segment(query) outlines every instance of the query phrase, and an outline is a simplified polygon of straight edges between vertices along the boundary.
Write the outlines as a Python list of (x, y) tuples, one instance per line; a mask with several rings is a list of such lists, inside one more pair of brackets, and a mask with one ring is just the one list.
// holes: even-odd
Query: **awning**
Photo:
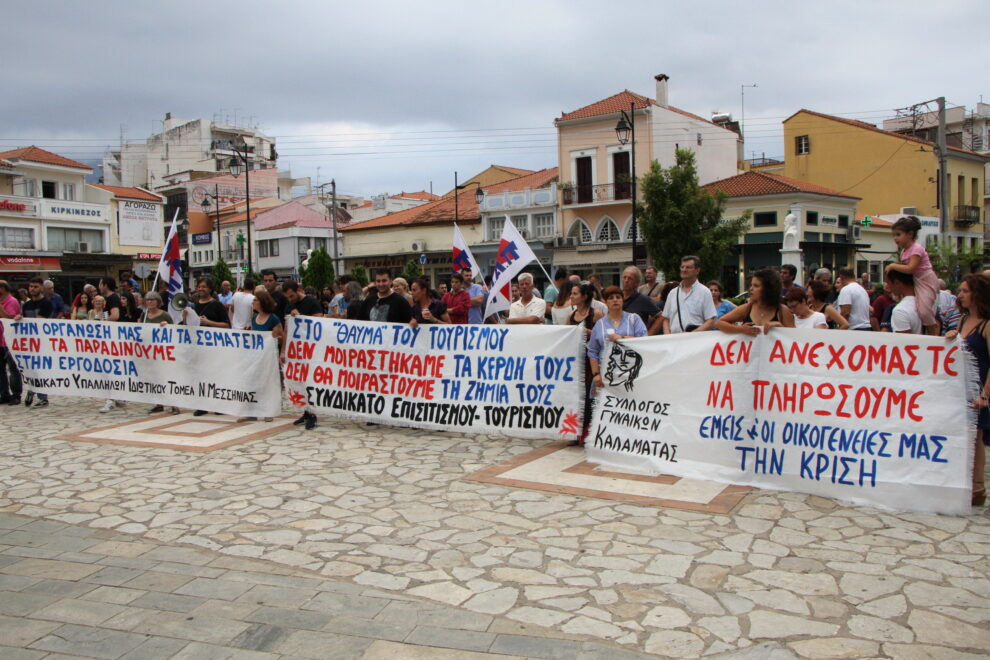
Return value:
[(39, 271), (56, 272), (61, 272), (61, 266), (59, 257), (55, 256), (34, 256), (8, 255), (6, 256), (0, 256), (0, 272), (35, 272)]

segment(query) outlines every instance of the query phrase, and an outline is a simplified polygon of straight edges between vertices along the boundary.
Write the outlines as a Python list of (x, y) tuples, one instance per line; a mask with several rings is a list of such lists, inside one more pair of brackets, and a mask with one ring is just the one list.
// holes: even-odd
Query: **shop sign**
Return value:
[(46, 216), (52, 216), (59, 219), (76, 220), (103, 220), (106, 216), (105, 207), (89, 204), (81, 204), (57, 200), (55, 201), (46, 201), (43, 205), (43, 210)]

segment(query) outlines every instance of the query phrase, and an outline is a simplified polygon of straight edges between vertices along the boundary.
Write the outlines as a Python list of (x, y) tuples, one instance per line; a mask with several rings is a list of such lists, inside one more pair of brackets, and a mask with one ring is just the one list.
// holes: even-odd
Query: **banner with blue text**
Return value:
[(590, 461), (678, 476), (808, 493), (894, 509), (957, 514), (969, 513), (974, 421), (968, 413), (974, 374), (968, 354), (959, 345), (940, 338), (903, 334), (784, 329), (754, 338), (717, 332), (694, 333), (629, 340), (614, 345), (601, 367), (606, 386), (597, 399), (587, 446)]
[(25, 319), (18, 322), (4, 322), (5, 339), (23, 376), (25, 389), (48, 394), (82, 396), (198, 409), (233, 415), (272, 417), (281, 413), (281, 394), (278, 376), (278, 346), (270, 333), (199, 327), (90, 321)]
[(472, 433), (499, 433), (521, 437), (571, 439), (579, 436), (584, 404), (583, 382), (584, 356), (582, 329), (575, 327), (484, 325), (405, 325), (304, 317), (288, 317), (285, 353), (285, 382), (292, 404), (317, 413), (386, 424)]

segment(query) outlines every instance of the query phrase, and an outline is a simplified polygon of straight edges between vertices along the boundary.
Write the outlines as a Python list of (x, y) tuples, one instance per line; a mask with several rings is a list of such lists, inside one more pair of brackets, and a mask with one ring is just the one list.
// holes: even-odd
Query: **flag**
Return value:
[(168, 235), (158, 269), (158, 279), (168, 283), (168, 299), (162, 302), (177, 324), (181, 318), (181, 311), (171, 307), (171, 301), (174, 295), (183, 291), (183, 284), (181, 259), (176, 224), (178, 211), (177, 209)]
[(492, 315), (509, 308), (511, 301), (511, 282), (528, 264), (538, 259), (535, 254), (513, 224), (507, 215), (495, 262), (492, 278), (492, 285), (487, 298), (487, 304), (485, 310), (485, 315)]
[[(454, 271), (459, 273), (466, 268), (472, 269), (472, 277), (483, 277), (482, 273), (458, 227), (455, 222), (454, 229), (452, 256), (452, 267)], [(465, 282), (465, 286), (471, 285), (471, 282)]]

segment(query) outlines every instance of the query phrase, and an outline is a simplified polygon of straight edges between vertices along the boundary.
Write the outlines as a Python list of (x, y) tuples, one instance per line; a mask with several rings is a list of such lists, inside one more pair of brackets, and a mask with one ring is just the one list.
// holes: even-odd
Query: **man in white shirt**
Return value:
[(849, 323), (849, 330), (872, 330), (870, 319), (870, 300), (869, 295), (859, 283), (853, 270), (849, 268), (843, 268), (838, 271), (838, 283), (841, 288), (836, 303), (841, 314)]
[(698, 281), (700, 274), (700, 260), (696, 255), (682, 257), (680, 268), (681, 281), (679, 286), (668, 294), (662, 314), (663, 318), (662, 325), (664, 334), (687, 332), (702, 332), (711, 329), (715, 324), (716, 311), (711, 292), (708, 287)]
[(241, 289), (231, 295), (230, 302), (228, 306), (231, 322), (231, 328), (239, 330), (246, 329), (250, 329), (253, 315), (253, 304), (255, 297), (253, 293), (255, 286), (253, 279), (246, 279)]
[(534, 283), (532, 273), (521, 273), (517, 279), (520, 296), (519, 300), (510, 305), (509, 314), (506, 324), (543, 324), (546, 312), (546, 302), (533, 294)]
[(887, 272), (886, 277), (892, 293), (899, 301), (892, 312), (891, 319), (891, 330), (896, 333), (923, 334), (923, 327), (917, 311), (913, 274), (892, 270)]

